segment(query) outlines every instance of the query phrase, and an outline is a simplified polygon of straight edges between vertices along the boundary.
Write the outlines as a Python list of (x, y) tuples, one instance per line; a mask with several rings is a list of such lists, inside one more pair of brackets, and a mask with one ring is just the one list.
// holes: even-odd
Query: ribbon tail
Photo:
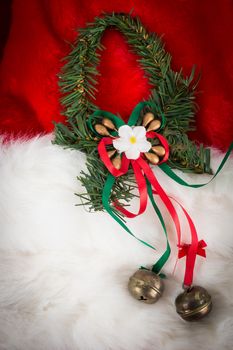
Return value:
[(103, 207), (118, 224), (120, 224), (123, 229), (132, 236), (140, 242), (152, 249), (156, 251), (155, 247), (144, 241), (135, 236), (122, 220), (121, 218), (117, 216), (110, 204), (110, 197), (112, 189), (113, 186), (115, 182), (115, 178), (113, 175), (109, 174), (106, 181), (103, 189), (102, 198)]
[[(204, 248), (207, 246), (206, 241), (202, 240), (198, 242), (198, 237), (196, 229), (194, 224), (190, 216), (184, 207), (174, 198), (170, 196), (169, 197), (169, 198), (176, 202), (181, 208), (185, 215), (188, 222), (191, 234), (191, 240), (192, 238), (191, 244), (186, 245), (180, 244), (177, 245), (179, 249), (178, 254), (178, 259), (180, 259), (186, 256), (186, 264), (184, 280), (184, 284), (185, 286), (189, 286), (192, 284), (195, 265), (196, 255), (199, 255), (203, 257), (206, 257), (206, 253)], [(153, 191), (154, 194), (158, 195), (157, 191)]]
[(215, 180), (214, 179), (218, 174), (221, 170), (225, 164), (230, 155), (233, 150), (233, 143), (231, 143), (231, 144), (228, 149), (228, 150), (220, 164), (215, 174), (207, 183), (199, 184), (190, 184), (185, 181), (180, 177), (165, 163), (159, 165), (160, 169), (165, 173), (172, 179), (181, 185), (188, 187), (197, 188), (199, 188), (208, 185), (211, 181)]
[[(146, 176), (152, 185), (156, 192), (160, 197), (164, 203), (167, 208), (170, 215), (175, 225), (177, 234), (178, 241), (178, 245), (182, 244), (181, 243), (181, 235), (180, 224), (177, 212), (170, 199), (165, 192), (158, 182), (151, 169), (147, 163), (141, 158), (138, 161), (141, 167), (144, 171)], [(192, 237), (192, 241), (187, 255), (186, 262), (186, 266), (184, 280), (184, 285), (189, 286), (192, 284), (194, 267), (197, 253), (198, 245), (198, 238), (195, 226), (191, 218), (185, 209), (178, 203), (181, 207), (188, 221)]]
[(138, 162), (143, 170), (147, 178), (151, 184), (162, 200), (168, 211), (175, 225), (176, 231), (177, 232), (178, 244), (182, 243), (181, 242), (181, 231), (179, 218), (175, 208), (172, 203), (171, 201), (163, 189), (160, 185), (146, 161), (145, 161), (141, 158), (139, 158)]
[[(198, 247), (199, 245), (197, 232), (194, 224), (190, 216), (184, 207), (175, 199), (171, 197), (171, 199), (175, 201), (181, 208), (185, 215), (190, 229), (191, 235), (191, 243), (188, 248), (183, 247), (183, 248), (179, 253), (182, 255), (178, 257), (181, 258), (186, 255), (186, 264), (184, 280), (184, 285), (187, 286), (191, 286), (193, 281), (193, 277), (195, 265), (196, 257), (198, 253)], [(201, 248), (205, 247), (206, 243), (202, 240), (203, 241), (200, 241), (202, 245)]]
[(206, 254), (205, 247), (207, 247), (207, 245), (205, 241), (204, 240), (200, 240), (202, 241), (199, 241), (198, 248), (198, 255), (202, 256), (202, 257), (206, 258)]
[(183, 248), (184, 249), (180, 249), (178, 253), (178, 259), (180, 259), (186, 256), (187, 254), (187, 250)]
[(159, 209), (154, 200), (152, 189), (151, 185), (147, 179), (147, 185), (148, 195), (152, 204), (153, 207), (159, 219), (163, 229), (164, 233), (166, 237), (166, 249), (165, 251), (156, 263), (153, 265), (152, 270), (154, 273), (158, 274), (162, 269), (165, 264), (169, 258), (171, 251), (170, 245), (169, 244), (167, 231), (165, 223), (162, 215)]
[(132, 167), (133, 168), (136, 181), (139, 192), (140, 206), (138, 212), (135, 214), (129, 211), (123, 207), (118, 204), (118, 202), (114, 203), (114, 207), (124, 215), (129, 218), (133, 218), (144, 213), (146, 209), (148, 196), (147, 195), (147, 190), (146, 181), (141, 171), (141, 169), (135, 161), (131, 161)]

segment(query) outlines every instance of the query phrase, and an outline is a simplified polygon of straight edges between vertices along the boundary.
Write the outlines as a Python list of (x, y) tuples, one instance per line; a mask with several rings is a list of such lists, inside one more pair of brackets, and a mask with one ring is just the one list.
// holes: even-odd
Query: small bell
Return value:
[(102, 136), (110, 136), (109, 132), (108, 131), (105, 126), (100, 124), (96, 124), (94, 127), (97, 133), (101, 135)]
[(159, 157), (155, 154), (149, 152), (145, 152), (144, 154), (146, 158), (151, 164), (156, 165), (158, 164), (160, 160)]
[(153, 113), (149, 112), (148, 112), (144, 115), (143, 120), (142, 126), (146, 127), (153, 119), (154, 121), (154, 117), (155, 118)]
[(161, 125), (161, 121), (159, 119), (155, 119), (157, 120), (154, 120), (150, 123), (148, 128), (147, 131), (147, 132), (152, 131), (158, 130), (159, 129)]
[(148, 304), (152, 304), (156, 302), (161, 296), (163, 292), (164, 288), (164, 286), (163, 282), (159, 276), (153, 272), (145, 269), (138, 269), (134, 274), (129, 280), (128, 287), (129, 291), (134, 298), (138, 300)]
[(197, 286), (192, 286), (184, 291), (184, 292), (178, 295), (175, 301), (176, 309), (177, 313), (186, 321), (195, 321), (200, 319), (204, 317), (211, 311), (212, 307), (212, 302), (211, 297), (208, 293), (203, 287)]
[(116, 128), (112, 121), (111, 120), (107, 118), (103, 118), (102, 123), (105, 127), (111, 130), (116, 130)]

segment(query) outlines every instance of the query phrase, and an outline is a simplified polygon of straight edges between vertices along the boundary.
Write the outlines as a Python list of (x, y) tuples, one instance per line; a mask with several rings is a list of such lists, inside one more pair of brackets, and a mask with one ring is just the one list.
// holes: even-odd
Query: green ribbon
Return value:
[(211, 182), (218, 174), (221, 170), (225, 164), (231, 153), (233, 149), (233, 143), (231, 143), (226, 154), (225, 155), (218, 168), (215, 174), (207, 183), (199, 184), (190, 184), (185, 181), (180, 177), (165, 163), (160, 164), (159, 166), (161, 170), (165, 173), (172, 179), (179, 184), (187, 187), (198, 188), (205, 186)]
[[(146, 106), (148, 106), (152, 108), (152, 111), (155, 110), (156, 106), (153, 102), (145, 101), (147, 102), (140, 102), (134, 109), (128, 121), (128, 125), (131, 126), (135, 126), (139, 118), (141, 110)], [(157, 131), (161, 130), (164, 127), (165, 123), (165, 117), (161, 110), (160, 111), (161, 124), (160, 128)], [(158, 114), (158, 112), (154, 112), (154, 114)]]
[[(101, 110), (97, 110), (87, 119), (87, 124), (89, 128), (95, 135), (99, 136), (99, 135), (96, 131), (93, 126), (93, 121), (95, 122), (100, 118), (107, 118), (111, 120), (116, 126), (119, 129), (120, 126), (125, 125), (125, 122), (120, 118), (113, 114), (113, 113)], [(134, 126), (137, 124), (138, 118), (139, 120), (141, 110), (146, 106), (148, 106), (152, 108), (152, 110), (155, 110), (156, 105), (152, 102), (147, 101), (138, 103), (132, 112), (129, 118), (128, 123), (129, 126)], [(164, 127), (165, 123), (165, 117), (162, 112), (160, 110), (161, 125), (158, 131), (162, 129)], [(111, 132), (113, 136), (118, 136), (117, 131), (113, 131)]]
[[(94, 128), (92, 122), (104, 117), (110, 119), (116, 126), (118, 128), (123, 125), (125, 125), (124, 121), (115, 115), (110, 112), (105, 111), (101, 110), (96, 110), (89, 118), (88, 117), (87, 124), (89, 128), (95, 135), (99, 136), (99, 135)], [(117, 136), (117, 132), (115, 131), (112, 132), (113, 136)]]
[[(140, 239), (132, 233), (132, 232), (123, 221), (120, 217), (115, 214), (109, 200), (113, 186), (115, 182), (115, 178), (113, 175), (109, 174), (106, 181), (103, 189), (102, 198), (103, 205), (105, 209), (116, 222), (121, 225), (124, 230), (136, 239), (143, 244), (155, 250), (157, 249), (145, 241)], [(171, 251), (169, 243), (168, 238), (167, 232), (164, 220), (160, 211), (154, 200), (151, 185), (147, 179), (147, 188), (149, 197), (155, 211), (158, 217), (163, 229), (165, 236), (166, 236), (167, 246), (165, 251), (156, 263), (152, 267), (152, 271), (158, 274), (161, 270), (168, 259)]]
[[(111, 193), (116, 179), (111, 173), (107, 177), (103, 190), (102, 197), (102, 202), (105, 209), (116, 222), (129, 234), (137, 240), (151, 249), (156, 250), (156, 248), (145, 241), (141, 239), (134, 235), (121, 218), (115, 213), (113, 208), (110, 203), (110, 199)], [(155, 202), (151, 185), (148, 179), (146, 177), (148, 195), (152, 205), (158, 217), (164, 233), (166, 238), (166, 250), (153, 266), (151, 270), (157, 274), (159, 273), (167, 261), (171, 253), (171, 249), (169, 244), (167, 231), (165, 223), (162, 215), (158, 207)], [(181, 185), (194, 188), (198, 188), (206, 185), (214, 179), (221, 170), (229, 157), (231, 152), (233, 149), (233, 143), (232, 143), (212, 179), (206, 183), (200, 184), (190, 184), (185, 181), (181, 178), (165, 163), (159, 165), (160, 169), (168, 175), (168, 176)], [(95, 121), (102, 117), (105, 117), (111, 120), (116, 126), (118, 128), (123, 125), (125, 125), (124, 121), (110, 112), (100, 110), (96, 110), (89, 118), (87, 121), (87, 125), (94, 134), (99, 135), (96, 131), (93, 126), (93, 121)], [(140, 102), (134, 109), (128, 121), (128, 125), (132, 126), (136, 125), (139, 118), (141, 110), (146, 106), (150, 106), (152, 109), (156, 106), (151, 102)], [(160, 112), (161, 121), (161, 125), (160, 129), (164, 127), (165, 123), (165, 119), (164, 115)], [(117, 136), (117, 131), (112, 131), (112, 136)]]
[[(111, 174), (109, 174), (104, 185), (102, 196), (102, 202), (105, 209), (114, 220), (129, 234), (143, 244), (156, 251), (156, 248), (150, 244), (143, 240), (135, 236), (131, 230), (127, 226), (121, 218), (115, 213), (113, 208), (110, 203), (110, 198), (112, 189), (114, 185), (116, 178)], [(152, 272), (159, 273), (164, 265), (168, 259), (170, 254), (170, 248), (168, 240), (167, 232), (164, 220), (160, 211), (154, 200), (151, 185), (147, 179), (147, 187), (149, 198), (162, 226), (167, 242), (167, 246), (165, 251), (156, 263), (152, 267)], [(116, 126), (118, 128), (123, 125), (125, 125), (124, 121), (110, 112), (100, 110), (96, 110), (87, 120), (87, 124), (89, 128), (94, 134), (99, 135), (94, 128), (93, 123), (94, 122), (98, 121), (99, 118), (104, 117), (110, 119)], [(132, 112), (128, 121), (128, 125), (132, 126), (136, 125), (139, 118), (141, 110), (146, 106), (151, 107), (153, 111), (156, 107), (154, 103), (146, 101), (147, 102), (141, 102), (136, 106)], [(161, 125), (160, 130), (165, 124), (165, 118), (161, 111), (160, 115), (161, 119)], [(112, 133), (113, 136), (117, 136), (117, 134), (114, 130)]]
[(154, 250), (156, 250), (156, 248), (144, 241), (135, 236), (131, 231), (126, 225), (120, 217), (115, 214), (109, 200), (114, 183), (116, 178), (111, 174), (109, 174), (106, 181), (103, 189), (102, 198), (102, 202), (105, 209), (114, 219), (116, 221), (122, 226), (124, 230), (128, 232), (129, 234), (142, 243), (147, 246), (153, 249)]
[(165, 251), (156, 263), (153, 265), (152, 270), (154, 272), (157, 274), (159, 273), (169, 258), (171, 251), (171, 249), (169, 243), (167, 231), (165, 223), (161, 213), (159, 209), (154, 200), (154, 198), (151, 185), (147, 178), (147, 185), (148, 195), (155, 211), (156, 212), (162, 226), (164, 233), (166, 237), (166, 249)]

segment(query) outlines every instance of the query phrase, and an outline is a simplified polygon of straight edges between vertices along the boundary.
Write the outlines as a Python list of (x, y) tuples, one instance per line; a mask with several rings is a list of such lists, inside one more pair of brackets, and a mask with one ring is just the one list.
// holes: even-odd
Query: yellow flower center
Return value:
[(136, 137), (135, 136), (131, 136), (130, 138), (130, 142), (131, 144), (135, 144), (136, 142)]

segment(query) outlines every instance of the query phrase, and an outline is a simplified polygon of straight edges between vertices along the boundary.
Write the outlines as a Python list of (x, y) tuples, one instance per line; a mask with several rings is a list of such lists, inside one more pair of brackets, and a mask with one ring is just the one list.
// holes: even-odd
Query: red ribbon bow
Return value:
[[(112, 163), (108, 155), (107, 151), (106, 146), (113, 143), (113, 138), (107, 137), (103, 137), (98, 145), (98, 151), (101, 159), (109, 171), (114, 177), (118, 177), (124, 175), (128, 170), (130, 163), (132, 167), (135, 175), (135, 178), (138, 186), (140, 202), (140, 206), (137, 213), (133, 213), (127, 210), (121, 206), (116, 202), (114, 204), (115, 208), (129, 218), (133, 218), (142, 214), (146, 210), (148, 197), (147, 193), (147, 189), (145, 177), (146, 176), (158, 193), (167, 207), (170, 213), (174, 213), (174, 209), (169, 199), (156, 179), (150, 167), (144, 158), (143, 153), (140, 154), (139, 158), (135, 160), (129, 160), (124, 153), (122, 156), (120, 169), (116, 169)], [(169, 156), (169, 147), (166, 139), (161, 135), (153, 131), (145, 133), (147, 138), (158, 138), (161, 143), (165, 149), (165, 154), (162, 160), (159, 164), (166, 162)], [(176, 218), (175, 223), (179, 233), (179, 223)]]
[[(179, 259), (183, 258), (184, 256), (188, 256), (191, 245), (192, 244), (179, 244), (177, 245), (179, 249), (178, 256)], [(200, 240), (198, 243), (196, 254), (201, 256), (205, 258), (206, 258), (206, 252), (204, 248), (208, 246), (204, 240)]]

